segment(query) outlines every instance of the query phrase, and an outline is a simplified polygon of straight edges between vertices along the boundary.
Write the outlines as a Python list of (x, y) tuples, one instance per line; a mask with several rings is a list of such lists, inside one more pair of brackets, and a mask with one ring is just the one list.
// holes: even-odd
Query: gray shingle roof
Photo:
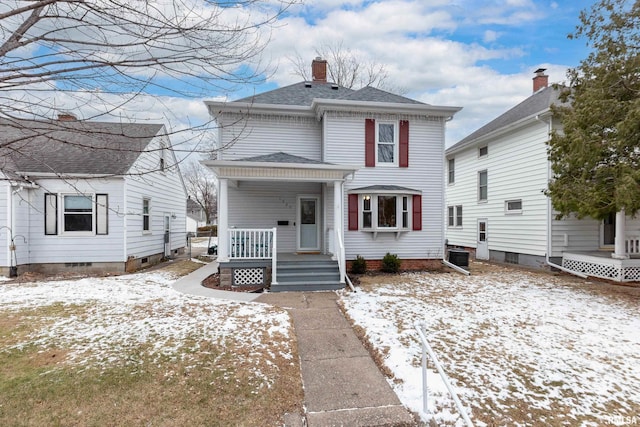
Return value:
[(344, 99), (356, 101), (384, 102), (393, 103), (416, 104), (421, 104), (425, 105), (424, 103), (408, 98), (379, 89), (373, 87), (367, 86), (345, 96)]
[(252, 157), (238, 159), (235, 161), (256, 162), (281, 163), (306, 164), (323, 164), (328, 165), (331, 163), (326, 163), (303, 157), (297, 156), (282, 152), (274, 153)]
[(302, 82), (295, 84), (237, 100), (236, 102), (248, 102), (264, 104), (276, 104), (289, 105), (310, 106), (314, 98), (331, 99), (341, 99), (343, 96), (353, 92), (353, 90), (335, 85), (330, 83)]
[(10, 173), (14, 171), (67, 174), (97, 174), (114, 175), (125, 174), (151, 141), (164, 128), (162, 124), (111, 123), (103, 122), (75, 121), (43, 121), (0, 119), (0, 150), (0, 170)]
[(547, 110), (551, 105), (555, 104), (560, 105), (559, 96), (561, 89), (557, 89), (552, 86), (546, 88), (537, 92), (495, 119), (480, 128), (447, 149), (448, 152), (469, 144), (473, 141), (483, 136), (512, 124), (522, 119), (533, 116)]
[(252, 96), (240, 99), (234, 102), (249, 102), (263, 104), (295, 105), (300, 106), (311, 106), (313, 99), (338, 99), (356, 101), (383, 102), (410, 104), (424, 104), (424, 103), (408, 98), (397, 95), (383, 90), (368, 86), (355, 91), (332, 83), (302, 82), (295, 84)]

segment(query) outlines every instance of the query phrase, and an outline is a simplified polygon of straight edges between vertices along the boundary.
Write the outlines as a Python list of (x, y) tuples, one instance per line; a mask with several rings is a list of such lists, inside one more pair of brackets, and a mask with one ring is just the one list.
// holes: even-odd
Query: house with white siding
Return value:
[(130, 271), (156, 263), (183, 250), (185, 245), (186, 191), (164, 126), (160, 124), (108, 123), (76, 120), (72, 115), (62, 115), (59, 120), (43, 121), (0, 119), (0, 274), (9, 275), (31, 271), (47, 273), (70, 272), (119, 272)]
[(444, 199), (443, 168), (445, 124), (460, 108), (430, 105), (370, 87), (352, 90), (327, 81), (327, 62), (318, 58), (312, 64), (313, 79), (231, 102), (207, 102), (210, 113), (219, 126), (217, 159), (202, 162), (214, 172), (218, 180), (218, 257), (222, 281), (233, 285), (270, 284), (271, 290), (336, 289), (344, 286), (347, 265), (359, 255), (365, 258), (369, 268), (378, 268), (386, 253), (398, 255), (405, 269), (438, 266), (444, 254), (443, 205)]
[(633, 258), (638, 254), (640, 238), (640, 220), (614, 214), (603, 221), (571, 218), (557, 219), (550, 200), (544, 193), (552, 176), (551, 166), (547, 156), (547, 145), (552, 131), (561, 131), (561, 122), (552, 114), (551, 105), (559, 103), (559, 89), (548, 85), (548, 76), (540, 68), (533, 79), (533, 94), (522, 102), (463, 139), (446, 150), (446, 235), (448, 246), (467, 248), (474, 252), (476, 258), (543, 268), (550, 266), (566, 270), (572, 273), (623, 281), (640, 280), (640, 259)]

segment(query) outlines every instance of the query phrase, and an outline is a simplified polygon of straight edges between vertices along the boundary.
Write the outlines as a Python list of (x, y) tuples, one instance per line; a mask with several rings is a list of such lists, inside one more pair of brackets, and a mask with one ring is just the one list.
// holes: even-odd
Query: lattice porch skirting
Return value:
[(622, 260), (610, 258), (599, 257), (590, 255), (569, 253), (563, 254), (562, 266), (572, 271), (579, 272), (591, 276), (622, 282), (629, 282), (640, 281), (640, 259), (630, 259)]

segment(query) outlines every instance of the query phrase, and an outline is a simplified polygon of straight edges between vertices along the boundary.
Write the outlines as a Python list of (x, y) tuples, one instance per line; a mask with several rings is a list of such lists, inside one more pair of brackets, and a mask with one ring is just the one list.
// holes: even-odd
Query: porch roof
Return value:
[(404, 194), (422, 194), (422, 191), (405, 187), (394, 185), (373, 185), (369, 186), (352, 189), (347, 190), (348, 193), (371, 193), (386, 194), (384, 193), (393, 194), (401, 193)]
[(339, 165), (322, 162), (282, 152), (281, 152), (234, 160), (214, 160), (202, 161), (202, 164), (211, 169), (218, 178), (225, 178), (235, 180), (253, 180), (298, 181), (317, 181), (322, 182), (341, 181), (358, 170), (361, 166), (351, 165)]

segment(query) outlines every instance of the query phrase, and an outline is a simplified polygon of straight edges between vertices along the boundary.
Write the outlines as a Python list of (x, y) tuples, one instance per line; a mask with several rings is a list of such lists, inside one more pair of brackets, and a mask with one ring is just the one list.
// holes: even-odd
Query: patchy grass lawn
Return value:
[[(476, 263), (472, 265), (472, 276), (467, 277), (454, 273), (409, 273), (398, 276), (363, 276), (358, 293), (343, 296), (342, 303), (347, 313), (364, 333), (391, 375), (394, 388), (405, 405), (417, 413), (422, 409), (422, 387), (420, 369), (420, 346), (414, 326), (416, 322), (425, 322), (429, 341), (456, 387), (462, 403), (471, 409), (471, 417), (476, 425), (497, 426), (595, 426), (640, 423), (640, 288), (595, 283), (563, 275), (555, 275)], [(432, 365), (428, 379), (431, 396), (431, 418), (446, 425), (460, 424), (456, 409)]]
[(151, 425), (158, 426), (193, 425), (223, 426), (232, 425), (252, 426), (281, 425), (285, 412), (301, 412), (302, 391), (297, 352), (288, 314), (284, 310), (260, 304), (244, 304), (183, 295), (171, 289), (171, 282), (193, 267), (176, 263), (170, 267), (170, 272), (160, 270), (125, 276), (30, 283), (0, 283), (0, 425), (36, 426), (49, 425)]

